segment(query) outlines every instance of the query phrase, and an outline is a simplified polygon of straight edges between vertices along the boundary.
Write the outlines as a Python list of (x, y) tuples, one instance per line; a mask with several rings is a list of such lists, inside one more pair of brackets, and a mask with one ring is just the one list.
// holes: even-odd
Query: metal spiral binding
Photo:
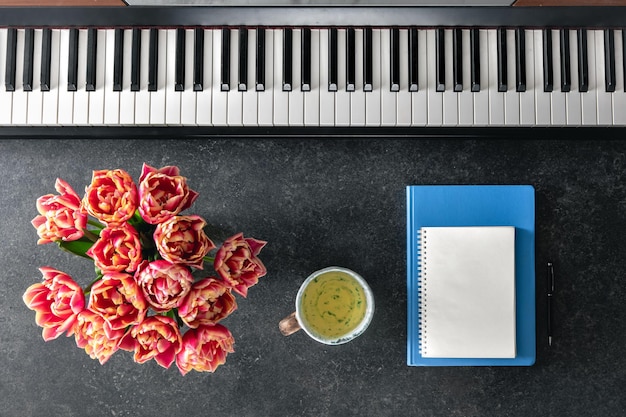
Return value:
[(426, 249), (426, 231), (422, 229), (417, 231), (417, 250), (418, 286), (418, 295), (419, 315), (418, 319), (419, 327), (419, 351), (422, 356), (426, 354), (425, 342), (427, 335), (427, 305), (426, 301), (427, 279), (426, 257), (425, 253)]

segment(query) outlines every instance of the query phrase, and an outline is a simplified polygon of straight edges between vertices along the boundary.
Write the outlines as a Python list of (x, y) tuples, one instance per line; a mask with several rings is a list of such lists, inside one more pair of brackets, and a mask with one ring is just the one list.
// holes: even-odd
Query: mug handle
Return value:
[(288, 316), (282, 319), (279, 323), (279, 328), (281, 332), (284, 336), (288, 336), (300, 330), (301, 327), (297, 320), (295, 311)]

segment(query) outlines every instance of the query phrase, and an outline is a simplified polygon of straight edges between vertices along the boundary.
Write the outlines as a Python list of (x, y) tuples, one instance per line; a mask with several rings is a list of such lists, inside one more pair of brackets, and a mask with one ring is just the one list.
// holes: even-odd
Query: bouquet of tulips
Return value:
[[(218, 249), (204, 232), (205, 220), (196, 215), (180, 215), (198, 198), (198, 193), (190, 189), (177, 167), (169, 166), (157, 169), (144, 163), (138, 187), (127, 172), (120, 170), (96, 170), (82, 200), (64, 180), (56, 179), (57, 195), (49, 194), (37, 199), (38, 216), (31, 221), (39, 236), (38, 244), (56, 242), (62, 249), (92, 260), (95, 266), (95, 278), (85, 289), (67, 274), (50, 267), (41, 267), (43, 281), (29, 286), (23, 297), (25, 304), (36, 313), (36, 323), (43, 328), (43, 340), (49, 341), (62, 335), (74, 336), (78, 346), (103, 365), (118, 349), (132, 351), (136, 362), (140, 364), (152, 359), (167, 369), (175, 362), (183, 376), (191, 370), (213, 372), (233, 350), (234, 337), (220, 322), (237, 308), (234, 292), (246, 298), (248, 289), (267, 273), (258, 255), (267, 242), (245, 237), (240, 233), (227, 239)], [(205, 262), (212, 263), (217, 276), (193, 277), (202, 273)], [(213, 257), (208, 254), (217, 248)]]

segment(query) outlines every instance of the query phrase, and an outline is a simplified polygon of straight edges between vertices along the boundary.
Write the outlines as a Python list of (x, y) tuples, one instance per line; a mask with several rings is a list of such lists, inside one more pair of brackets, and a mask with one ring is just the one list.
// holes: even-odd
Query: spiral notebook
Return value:
[[(533, 187), (522, 185), (490, 185), (468, 186), (449, 185), (445, 186), (407, 186), (407, 364), (411, 366), (528, 366), (534, 364), (536, 355), (534, 248), (535, 230), (535, 204)], [(424, 254), (427, 277), (422, 281), (421, 261)], [(498, 269), (498, 273), (493, 273), (484, 264)], [(486, 269), (486, 275), (475, 272)], [(489, 249), (489, 245), (496, 245), (497, 249)]]
[(424, 358), (514, 358), (516, 353), (515, 334), (515, 227), (422, 227), (419, 232), (420, 246), (418, 257), (420, 271), (419, 282), (420, 314), (419, 327), (421, 332), (420, 351)]

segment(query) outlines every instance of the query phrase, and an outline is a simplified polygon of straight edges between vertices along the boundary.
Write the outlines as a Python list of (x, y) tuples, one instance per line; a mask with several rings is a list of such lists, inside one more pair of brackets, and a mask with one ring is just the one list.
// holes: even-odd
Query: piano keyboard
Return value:
[(5, 81), (0, 87), (0, 126), (239, 126), (358, 127), (391, 126), (626, 126), (626, 31), (619, 27), (548, 27), (453, 25), (326, 26), (312, 25), (292, 26), (218, 25), (149, 26), (138, 24), (115, 27), (103, 24), (68, 27), (15, 23), (0, 26), (0, 75)]

